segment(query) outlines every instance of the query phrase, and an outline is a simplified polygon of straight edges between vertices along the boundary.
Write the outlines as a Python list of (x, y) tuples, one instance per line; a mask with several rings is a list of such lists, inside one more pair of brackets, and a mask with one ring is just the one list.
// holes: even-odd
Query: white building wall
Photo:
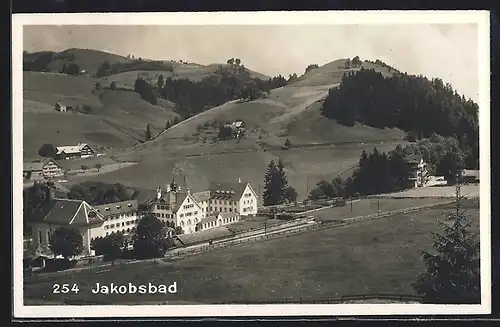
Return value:
[[(114, 216), (106, 216), (106, 219), (102, 227), (103, 231), (103, 236), (109, 235), (114, 232), (122, 232), (125, 234), (131, 233), (132, 229), (136, 228), (140, 218), (137, 211), (128, 212)], [(101, 214), (105, 215), (105, 212)]]
[(258, 205), (257, 201), (257, 197), (250, 187), (247, 185), (240, 200), (239, 201), (239, 206), (238, 211), (241, 216), (254, 215), (258, 214), (257, 213), (257, 209)]
[(196, 228), (196, 224), (202, 219), (203, 214), (201, 210), (201, 207), (198, 203), (192, 196), (188, 194), (182, 203), (178, 210), (176, 214), (176, 226), (180, 226), (183, 230), (185, 234), (189, 234), (194, 233)]

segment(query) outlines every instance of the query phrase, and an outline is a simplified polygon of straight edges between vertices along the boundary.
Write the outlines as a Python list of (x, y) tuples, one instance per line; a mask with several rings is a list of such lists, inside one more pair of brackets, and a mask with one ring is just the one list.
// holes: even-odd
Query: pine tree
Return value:
[(284, 165), (282, 160), (280, 158), (276, 167), (277, 171), (275, 178), (276, 178), (276, 185), (277, 193), (279, 189), (278, 202), (278, 204), (282, 204), (282, 203), (286, 202), (286, 190), (288, 187), (288, 183), (286, 173), (284, 169)]
[(422, 251), (422, 259), (426, 266), (426, 271), (418, 276), (417, 280), (412, 286), (423, 298), (424, 303), (445, 304), (480, 304), (480, 298), (479, 243), (475, 235), (468, 230), (471, 225), (471, 221), (461, 206), (462, 197), (460, 193), (460, 184), (456, 186), (456, 208), (455, 212), (447, 216), (444, 222), (438, 223), (443, 229), (443, 234), (433, 233), (433, 241), (434, 253)]
[(271, 160), (267, 168), (264, 179), (264, 183), (263, 202), (264, 206), (275, 205), (279, 203), (279, 198), (280, 192), (279, 185), (276, 184), (277, 167), (276, 166), (274, 160)]

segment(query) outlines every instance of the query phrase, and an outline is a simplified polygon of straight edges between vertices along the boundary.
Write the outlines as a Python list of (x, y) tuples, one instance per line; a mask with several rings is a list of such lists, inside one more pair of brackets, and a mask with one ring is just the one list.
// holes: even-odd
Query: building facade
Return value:
[(410, 184), (410, 187), (421, 187), (426, 186), (429, 179), (427, 168), (427, 164), (423, 160), (422, 156), (407, 156), (404, 161), (408, 164), (409, 174), (408, 180)]
[(128, 200), (130, 201), (125, 201), (96, 206), (95, 208), (104, 218), (104, 222), (103, 226), (105, 236), (118, 232), (121, 232), (125, 235), (133, 234), (139, 222), (140, 216), (138, 210), (138, 204), (137, 200)]
[(34, 249), (45, 249), (49, 248), (52, 233), (61, 226), (74, 228), (82, 234), (84, 250), (80, 256), (86, 256), (93, 255), (93, 251), (91, 251), (91, 244), (92, 240), (98, 237), (104, 237), (113, 233), (122, 232), (126, 235), (134, 232), (140, 219), (138, 212), (138, 206), (136, 200), (125, 201), (112, 203), (93, 207), (85, 201), (68, 199), (54, 198), (53, 201), (54, 205), (48, 214), (41, 220), (30, 223), (33, 233), (34, 240), (32, 245)]
[(256, 215), (258, 205), (257, 201), (258, 197), (249, 183), (240, 181), (237, 183), (212, 183), (209, 190), (192, 194), (188, 188), (186, 192), (181, 192), (179, 187), (173, 179), (165, 192), (158, 186), (156, 198), (148, 202), (149, 209), (157, 218), (166, 222), (169, 227), (181, 227), (184, 233), (189, 234), (209, 228), (223, 226), (219, 221), (219, 215), (222, 215), (221, 221), (225, 224), (237, 222), (241, 219), (241, 216)]
[(104, 232), (103, 225), (105, 221), (103, 216), (96, 210), (86, 202), (81, 200), (61, 199), (55, 198), (53, 207), (49, 213), (42, 219), (38, 221), (30, 223), (34, 236), (33, 245), (37, 248), (47, 247), (50, 243), (51, 237), (55, 230), (60, 227), (70, 227), (79, 231), (82, 236), (84, 249), (81, 256), (87, 256), (92, 255), (91, 247), (90, 243), (93, 238), (104, 236)]
[(49, 179), (64, 176), (65, 172), (64, 168), (52, 158), (47, 158), (41, 161), (40, 160), (23, 164), (23, 179), (28, 180), (32, 180), (36, 181), (38, 180)]

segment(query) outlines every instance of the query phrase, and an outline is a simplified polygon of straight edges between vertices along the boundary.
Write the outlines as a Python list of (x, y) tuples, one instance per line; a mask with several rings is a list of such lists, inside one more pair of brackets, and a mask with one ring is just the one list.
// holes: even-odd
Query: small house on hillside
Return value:
[(55, 109), (56, 111), (65, 112), (67, 111), (67, 107), (59, 102), (58, 101), (55, 105)]

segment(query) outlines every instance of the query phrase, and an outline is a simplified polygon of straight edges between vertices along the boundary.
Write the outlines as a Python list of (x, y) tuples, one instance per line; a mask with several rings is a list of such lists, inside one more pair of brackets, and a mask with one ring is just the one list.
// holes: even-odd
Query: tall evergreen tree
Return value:
[(424, 303), (443, 304), (480, 304), (479, 242), (475, 234), (470, 232), (471, 219), (462, 208), (461, 202), (463, 198), (460, 193), (460, 185), (458, 182), (456, 190), (456, 209), (454, 213), (448, 215), (444, 222), (438, 222), (444, 231), (440, 234), (433, 232), (433, 253), (422, 251), (422, 259), (426, 267), (426, 271), (418, 275), (417, 281), (412, 286), (423, 298)]
[(264, 206), (275, 205), (279, 204), (281, 190), (279, 184), (276, 183), (277, 179), (276, 178), (278, 171), (274, 160), (271, 160), (267, 168), (264, 179), (264, 183), (263, 202)]
[(286, 189), (289, 187), (288, 182), (285, 170), (284, 169), (284, 164), (282, 160), (283, 159), (279, 159), (277, 165), (276, 164), (277, 173), (275, 177), (276, 179), (277, 189), (279, 189), (279, 198), (278, 203), (281, 204), (286, 202)]

